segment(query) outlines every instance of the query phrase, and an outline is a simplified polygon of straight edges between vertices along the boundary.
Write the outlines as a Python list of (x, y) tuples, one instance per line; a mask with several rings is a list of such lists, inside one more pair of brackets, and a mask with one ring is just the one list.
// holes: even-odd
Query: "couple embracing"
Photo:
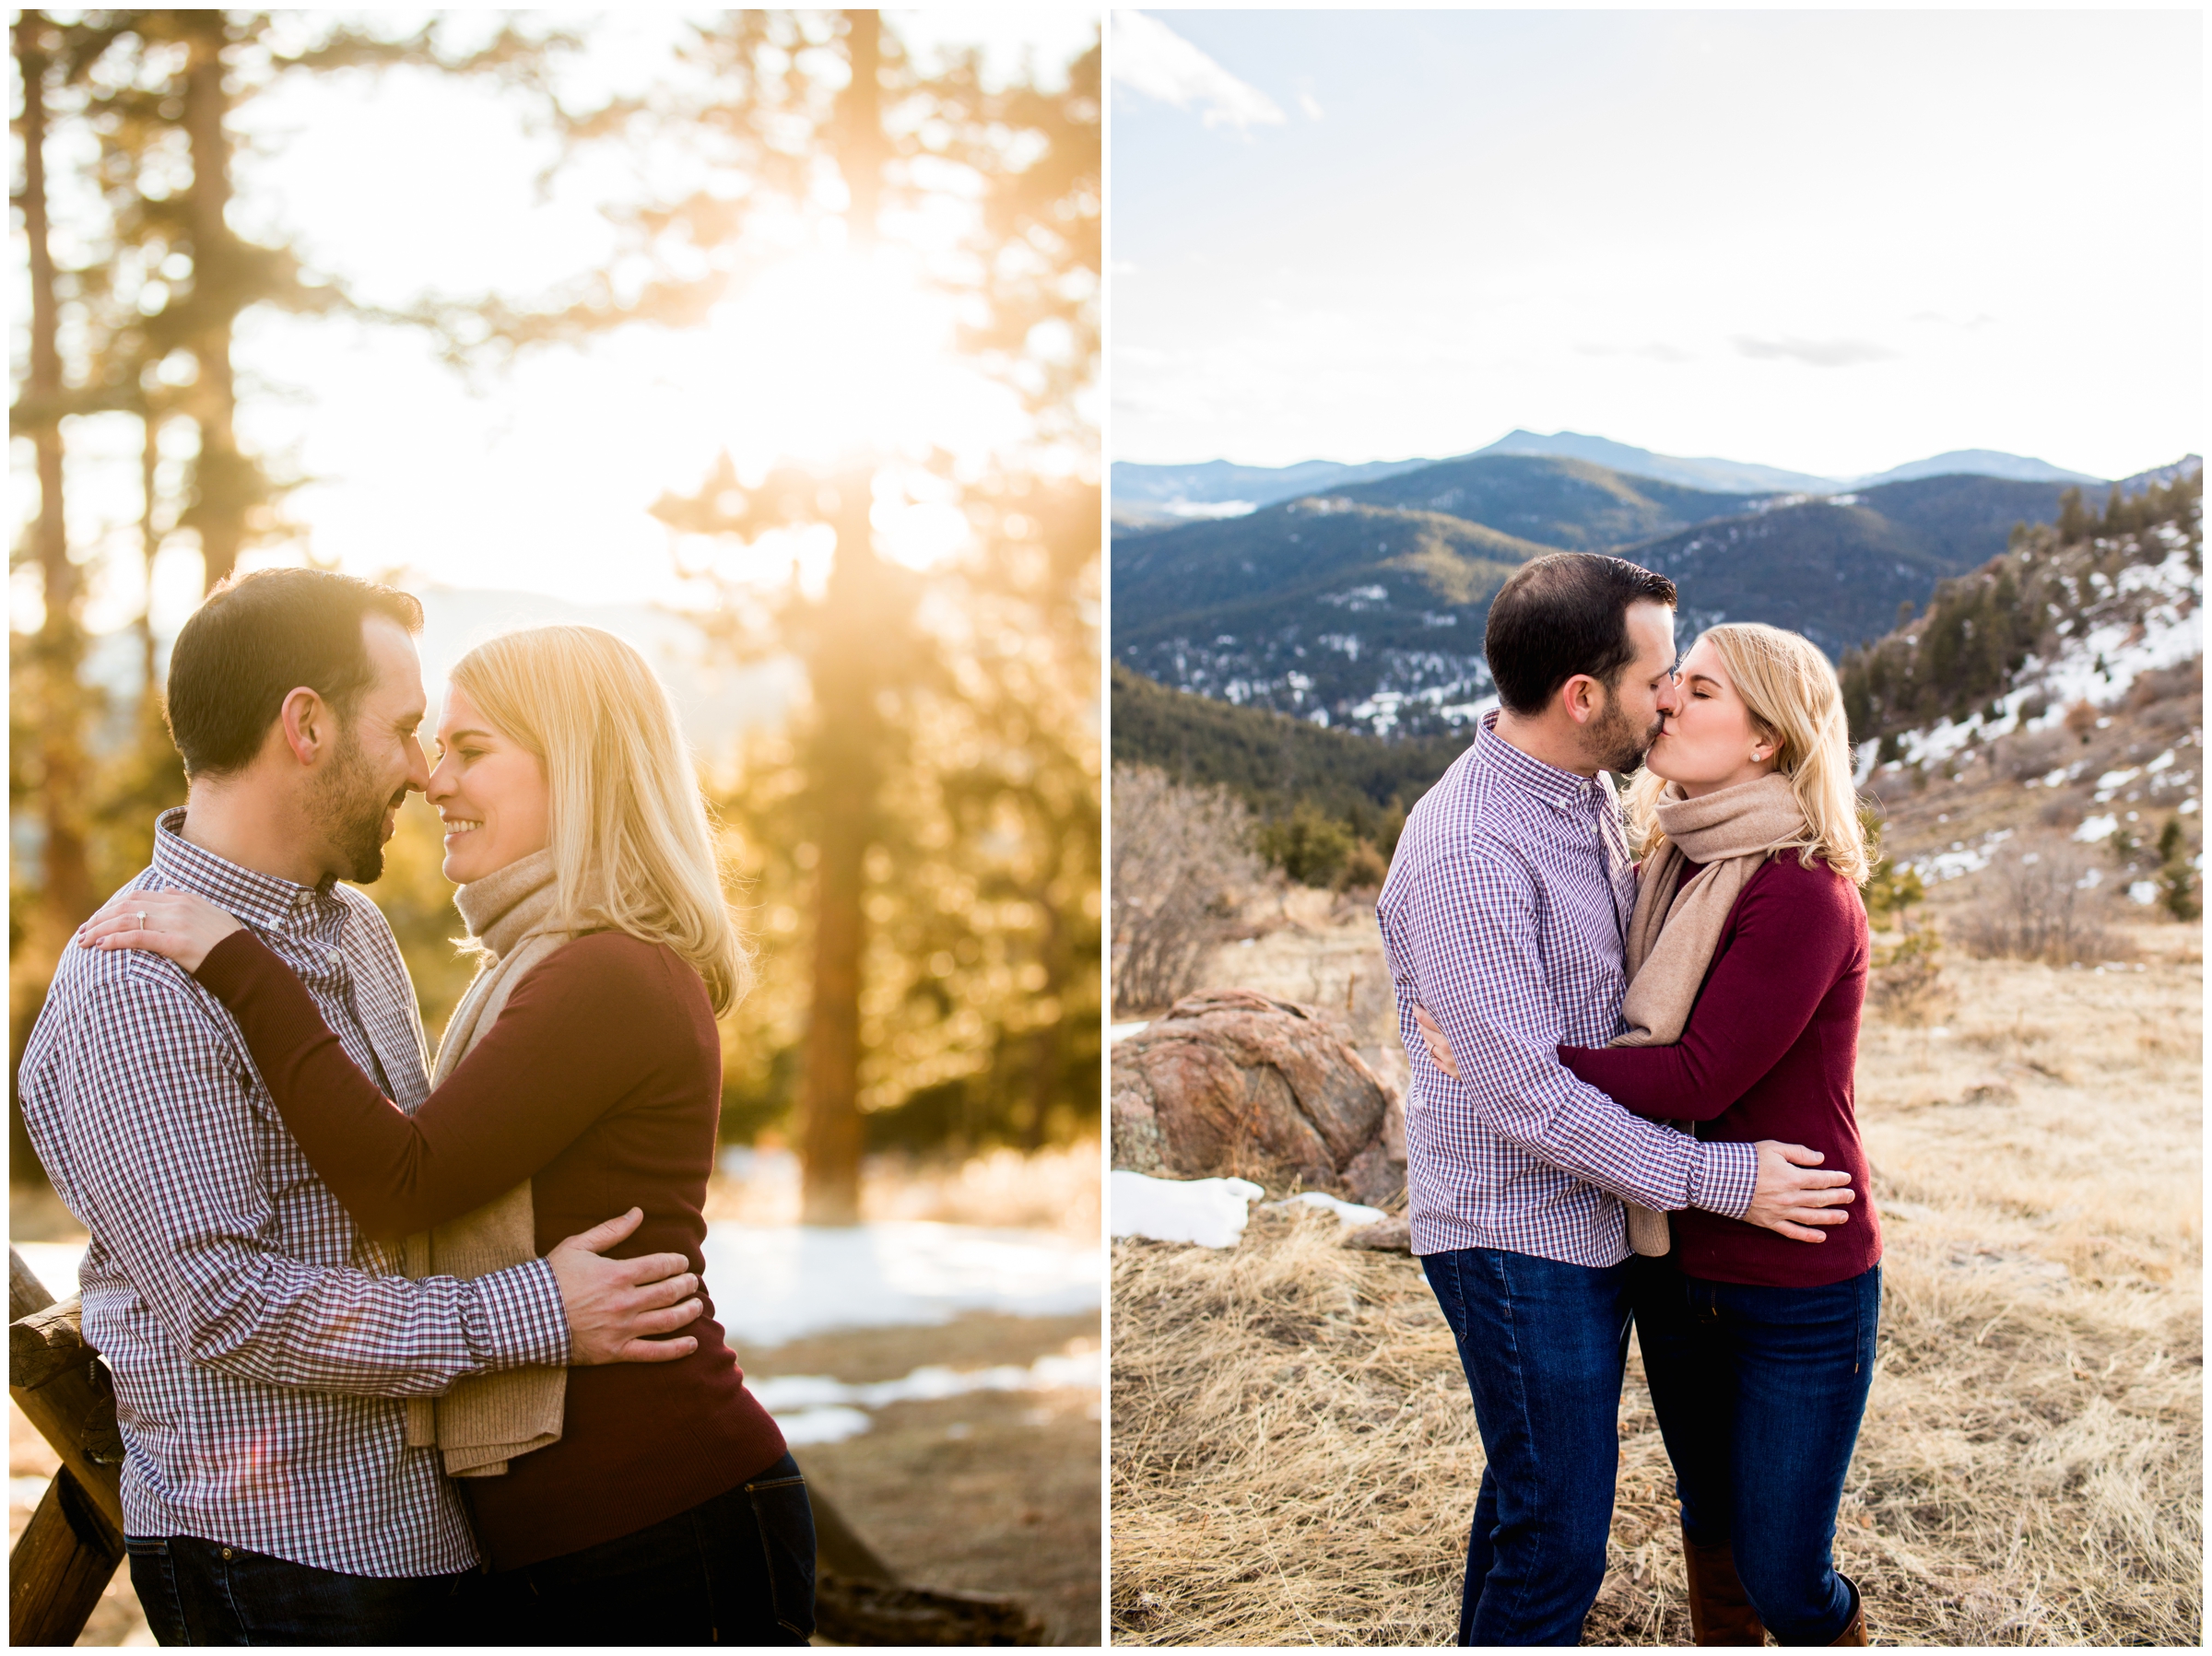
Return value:
[[(1485, 647), (1502, 706), (1409, 816), (1377, 907), (1414, 1073), (1406, 1106), (1412, 1246), (1454, 1334), (1487, 1455), (1468, 1547), (1458, 1640), (1463, 1645), (1575, 1644), (1603, 1579), (1618, 1459), (1618, 1408), (1631, 1325), (1677, 1481), (1692, 1625), (1698, 1644), (1865, 1645), (1861, 1595), (1830, 1560), (1835, 1517), (1873, 1372), (1882, 1249), (1853, 1110), (1853, 1064), (1868, 963), (1867, 919), (1857, 891), (1869, 874), (1840, 690), (1827, 659), (1804, 637), (1757, 624), (1712, 627), (1676, 665), (1673, 582), (1619, 558), (1566, 553), (1524, 565), (1492, 603)], [(1641, 769), (1625, 812), (1608, 778)]]
[[(80, 1271), (84, 1333), (112, 1371), (126, 1454), (121, 1487), (133, 1584), (161, 1643), (805, 1643), (813, 1625), (814, 1529), (804, 1482), (773, 1421), (746, 1388), (703, 1284), (704, 1204), (721, 1094), (716, 1015), (745, 991), (749, 962), (722, 894), (707, 815), (667, 693), (634, 649), (592, 627), (539, 628), (491, 640), (453, 667), (430, 767), (417, 734), (428, 710), (414, 640), (422, 611), (408, 594), (331, 573), (287, 569), (227, 582), (184, 625), (171, 651), (166, 711), (189, 779), (188, 803), (158, 821), (151, 864), (83, 928), (60, 966), (20, 1066), (20, 1098), (34, 1147), (91, 1241)], [(400, 949), (373, 902), (338, 881), (373, 882), (408, 793), (425, 792), (445, 824), (444, 863), (478, 969), (430, 1063)]]

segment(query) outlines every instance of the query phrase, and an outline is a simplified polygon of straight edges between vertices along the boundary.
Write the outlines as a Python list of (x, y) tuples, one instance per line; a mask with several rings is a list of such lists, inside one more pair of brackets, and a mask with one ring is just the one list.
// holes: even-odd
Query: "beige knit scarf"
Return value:
[[(534, 853), (455, 890), (455, 901), (473, 938), (485, 946), (479, 969), (445, 1029), (435, 1061), (432, 1086), (443, 1084), (499, 1017), (514, 986), (536, 965), (570, 939), (553, 927), (559, 905), (554, 860), (550, 849)], [(557, 1442), (563, 1430), (566, 1369), (541, 1366), (464, 1377), (443, 1397), (407, 1400), (407, 1445), (440, 1449), (447, 1474), (458, 1477), (502, 1475), (511, 1459)], [(402, 1267), (410, 1278), (441, 1274), (470, 1280), (537, 1258), (531, 1182), (527, 1180), (477, 1210), (405, 1240)]]
[[(1621, 1012), (1630, 1028), (1609, 1046), (1673, 1045), (1682, 1034), (1728, 917), (1747, 883), (1776, 848), (1801, 839), (1806, 820), (1786, 777), (1771, 772), (1756, 780), (1688, 800), (1671, 782), (1655, 806), (1654, 817), (1665, 839), (1644, 856), (1627, 940), (1628, 987)], [(1657, 1258), (1670, 1251), (1670, 1235), (1665, 1214), (1627, 1204), (1630, 1243), (1636, 1253)], [(1690, 862), (1703, 866), (1686, 885), (1683, 874)]]

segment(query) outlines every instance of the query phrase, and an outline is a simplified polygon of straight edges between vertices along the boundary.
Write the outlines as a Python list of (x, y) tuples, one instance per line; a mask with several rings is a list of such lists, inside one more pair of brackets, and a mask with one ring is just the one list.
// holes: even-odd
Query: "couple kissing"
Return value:
[[(1455, 1337), (1486, 1456), (1468, 1542), (1460, 1645), (1575, 1644), (1603, 1580), (1618, 1460), (1618, 1411), (1631, 1327), (1677, 1481), (1690, 1615), (1698, 1644), (1865, 1645), (1861, 1594), (1830, 1559), (1835, 1517), (1873, 1373), (1882, 1248), (1853, 1110), (1853, 1066), (1868, 965), (1868, 925), (1858, 892), (1869, 871), (1838, 678), (1809, 640), (1763, 624), (1714, 626), (1677, 664), (1673, 581), (1612, 557), (1562, 553), (1524, 565), (1492, 601), (1484, 644), (1501, 706), (1408, 816), (1377, 908), (1413, 1075), (1406, 1111), (1412, 1247)], [(1609, 779), (1638, 773), (1622, 801)]]

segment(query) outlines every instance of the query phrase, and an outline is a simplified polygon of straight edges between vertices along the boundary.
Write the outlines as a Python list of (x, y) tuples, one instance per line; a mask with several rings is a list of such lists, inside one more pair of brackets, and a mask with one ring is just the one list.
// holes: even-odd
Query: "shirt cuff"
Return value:
[(548, 1263), (541, 1258), (475, 1280), (463, 1286), (473, 1292), (481, 1328), (471, 1328), (473, 1345), (480, 1354), (487, 1372), (532, 1366), (566, 1367), (570, 1357), (570, 1332), (559, 1287)]
[(1758, 1153), (1755, 1144), (1728, 1141), (1698, 1141), (1689, 1174), (1687, 1205), (1741, 1220), (1749, 1208), (1757, 1184)]

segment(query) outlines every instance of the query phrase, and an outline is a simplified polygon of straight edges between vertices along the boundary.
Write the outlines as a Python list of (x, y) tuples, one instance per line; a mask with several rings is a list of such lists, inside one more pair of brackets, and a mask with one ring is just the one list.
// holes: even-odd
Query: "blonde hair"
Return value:
[[(1839, 681), (1831, 665), (1816, 645), (1800, 634), (1759, 623), (1730, 623), (1708, 628), (1700, 638), (1712, 643), (1759, 739), (1776, 744), (1776, 771), (1787, 779), (1806, 819), (1803, 834), (1783, 847), (1801, 847), (1800, 863), (1808, 868), (1816, 855), (1857, 886), (1864, 886), (1871, 870), (1853, 780), (1854, 768)], [(1630, 786), (1629, 802), (1631, 828), (1648, 856), (1665, 841), (1654, 811), (1666, 781), (1647, 770)]]
[(558, 624), (506, 633), (470, 651), (451, 671), (451, 681), (491, 724), (539, 758), (548, 788), (548, 833), (557, 870), (560, 924), (572, 932), (615, 929), (649, 943), (666, 945), (701, 974), (717, 1016), (737, 1004), (751, 984), (750, 957), (724, 899), (709, 816), (670, 695), (644, 658), (620, 638), (589, 626)]

